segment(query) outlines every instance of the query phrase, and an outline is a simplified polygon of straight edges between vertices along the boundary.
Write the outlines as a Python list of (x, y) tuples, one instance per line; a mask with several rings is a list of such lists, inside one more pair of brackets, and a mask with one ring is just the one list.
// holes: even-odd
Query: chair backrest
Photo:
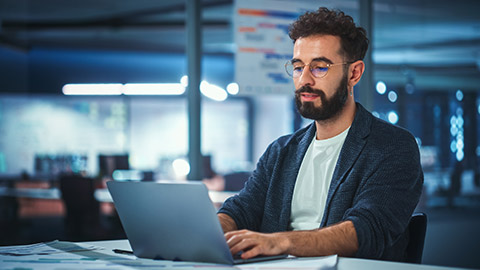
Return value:
[(84, 241), (98, 239), (96, 236), (101, 234), (100, 213), (99, 203), (94, 196), (95, 187), (94, 183), (94, 179), (81, 176), (81, 175), (72, 174), (70, 175), (64, 175), (60, 176), (60, 188), (62, 195), (62, 199), (64, 203), (66, 212), (65, 221), (66, 236), (68, 240), (77, 241)]
[(75, 174), (66, 175), (60, 175), (60, 188), (63, 200), (67, 209), (67, 214), (69, 210), (70, 211), (80, 212), (81, 211), (90, 211), (90, 209), (95, 208), (97, 203), (94, 197), (94, 193), (95, 189), (94, 184), (94, 179), (85, 177)]
[(412, 263), (416, 263), (420, 264), (422, 260), (423, 251), (426, 232), (427, 224), (427, 217), (425, 213), (414, 213), (411, 218), (408, 225), (409, 242), (407, 246), (406, 253), (406, 262)]
[(226, 174), (224, 176), (225, 183), (225, 187), (224, 190), (227, 191), (237, 191), (241, 190), (244, 186), (246, 181), (247, 181), (251, 174), (251, 172), (246, 172), (240, 171), (242, 172), (237, 172)]

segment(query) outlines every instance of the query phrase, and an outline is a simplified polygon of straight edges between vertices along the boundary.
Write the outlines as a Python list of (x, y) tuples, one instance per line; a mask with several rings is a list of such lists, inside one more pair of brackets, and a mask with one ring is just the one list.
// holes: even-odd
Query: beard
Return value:
[[(331, 119), (337, 116), (343, 109), (347, 100), (348, 95), (347, 76), (344, 76), (341, 81), (339, 86), (336, 90), (334, 94), (331, 98), (327, 98), (324, 91), (318, 89), (314, 89), (309, 86), (304, 86), (300, 88), (295, 91), (295, 103), (298, 111), (303, 117), (314, 120), (318, 121), (322, 121), (326, 120)], [(317, 108), (313, 102), (301, 102), (301, 93), (310, 93), (318, 95), (321, 100), (321, 106)]]

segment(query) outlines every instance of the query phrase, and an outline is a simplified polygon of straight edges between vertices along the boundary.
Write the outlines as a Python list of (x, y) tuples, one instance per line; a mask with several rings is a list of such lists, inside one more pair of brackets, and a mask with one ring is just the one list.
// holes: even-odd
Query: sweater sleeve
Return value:
[(272, 143), (258, 161), (256, 168), (239, 194), (232, 197), (226, 200), (218, 212), (219, 213), (223, 213), (229, 215), (235, 222), (238, 229), (246, 229), (258, 231), (260, 227), (265, 206), (265, 199), (268, 187), (268, 173), (269, 159), (272, 152), (276, 152), (271, 148), (275, 148)]
[(401, 240), (411, 216), (418, 202), (421, 193), (423, 182), (423, 173), (421, 168), (418, 147), (412, 135), (401, 143), (393, 143), (389, 145), (396, 145), (394, 149), (388, 147), (380, 160), (371, 162), (376, 162), (369, 174), (358, 188), (357, 193), (353, 201), (353, 206), (345, 212), (343, 220), (352, 220), (356, 229), (359, 246), (356, 256), (358, 257), (375, 259), (388, 257), (385, 250), (390, 250)]

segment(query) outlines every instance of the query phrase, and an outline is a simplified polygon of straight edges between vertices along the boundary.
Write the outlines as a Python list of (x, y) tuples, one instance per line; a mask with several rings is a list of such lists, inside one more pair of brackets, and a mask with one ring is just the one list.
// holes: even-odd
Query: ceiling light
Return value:
[(457, 100), (460, 101), (462, 101), (464, 96), (463, 92), (459, 89), (457, 90), (455, 95)]
[(228, 95), (226, 91), (222, 88), (218, 86), (211, 84), (210, 84), (206, 81), (202, 81), (200, 85), (200, 89), (201, 93), (207, 97), (216, 101), (224, 101), (227, 97)]
[(163, 84), (125, 84), (123, 90), (123, 94), (128, 95), (181, 95), (185, 92), (185, 88), (182, 84), (178, 83), (167, 83)]
[(64, 95), (122, 95), (122, 90), (123, 84), (67, 84), (63, 86), (62, 91)]
[(385, 94), (387, 88), (385, 83), (382, 81), (378, 81), (376, 85), (376, 91), (381, 95)]
[(232, 95), (237, 95), (239, 92), (239, 85), (237, 83), (233, 82), (229, 84), (228, 83), (226, 90), (227, 88), (227, 92)]
[(185, 75), (181, 77), (180, 81), (181, 85), (185, 87), (185, 89), (188, 85), (188, 77), (189, 76)]
[(189, 174), (190, 170), (190, 166), (188, 162), (184, 159), (182, 159), (178, 158), (180, 159), (175, 159), (172, 163), (172, 165), (174, 172), (177, 177), (184, 177)]
[(389, 112), (387, 117), (389, 122), (393, 124), (396, 124), (397, 123), (399, 119), (398, 114), (394, 111), (390, 111), (392, 112)]
[(63, 94), (68, 95), (140, 95), (181, 95), (185, 92), (185, 88), (182, 84), (178, 83), (150, 84), (145, 84), (140, 83), (136, 84), (67, 84), (63, 86), (62, 90)]
[(390, 102), (395, 103), (397, 100), (398, 96), (396, 92), (394, 91), (390, 91), (388, 94), (388, 98)]

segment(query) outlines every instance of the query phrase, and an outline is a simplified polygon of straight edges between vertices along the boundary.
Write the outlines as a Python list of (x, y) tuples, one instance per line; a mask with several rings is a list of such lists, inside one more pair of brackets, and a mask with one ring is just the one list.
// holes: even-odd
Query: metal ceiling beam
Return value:
[[(186, 26), (185, 20), (167, 21), (132, 22), (130, 21), (105, 20), (101, 21), (66, 21), (63, 20), (59, 21), (40, 21), (36, 22), (14, 21), (3, 21), (2, 24), (3, 32), (22, 31), (33, 31), (71, 29), (80, 29), (103, 28), (151, 28), (149, 27), (158, 28), (185, 28)], [(230, 27), (230, 21), (226, 20), (204, 20), (200, 23), (205, 27)]]
[(0, 45), (24, 52), (30, 51), (31, 47), (26, 41), (10, 37), (4, 35), (0, 35)]
[[(29, 31), (36, 30), (66, 28), (81, 28), (104, 27), (154, 27), (177, 26), (185, 27), (185, 20), (172, 21), (170, 18), (168, 21), (137, 21), (143, 20), (148, 16), (155, 16), (176, 13), (185, 13), (187, 10), (185, 2), (181, 3), (157, 8), (150, 8), (143, 10), (138, 10), (129, 12), (125, 12), (113, 15), (96, 18), (87, 18), (83, 20), (70, 20), (66, 19), (48, 20), (33, 20), (29, 21), (23, 20), (6, 20), (2, 21), (2, 28), (9, 30), (26, 29)], [(228, 5), (233, 5), (233, 0), (216, 0), (212, 1), (202, 1), (199, 4), (201, 9), (205, 9)], [(229, 26), (231, 22), (223, 20), (205, 20), (201, 22), (206, 26)]]
[[(466, 91), (473, 91), (477, 92), (480, 91), (480, 79), (478, 76), (458, 75), (452, 75), (448, 76), (433, 74), (417, 74), (413, 80), (413, 84), (416, 90), (424, 92), (429, 91), (455, 91), (459, 89)], [(394, 87), (403, 86), (409, 81), (408, 77), (398, 73), (382, 70), (375, 71), (375, 80), (381, 80)]]
[(423, 42), (420, 40), (418, 41), (423, 43), (411, 44), (388, 45), (380, 46), (376, 47), (376, 49), (383, 50), (404, 50), (406, 49), (425, 50), (454, 47), (457, 48), (461, 48), (480, 47), (480, 38), (474, 39), (452, 39), (445, 41), (444, 40), (436, 42)]
[[(106, 19), (107, 20), (123, 21), (139, 19), (145, 16), (160, 15), (175, 13), (176, 12), (183, 13), (187, 12), (187, 4), (189, 0), (185, 1), (180, 2), (182, 3), (156, 8), (149, 8), (144, 10), (140, 10), (128, 12), (117, 14)], [(199, 5), (201, 10), (203, 10), (220, 6), (224, 6), (228, 5), (229, 6), (233, 5), (233, 0), (211, 0), (209, 1), (200, 1)], [(97, 21), (105, 20), (105, 18), (98, 18)]]

